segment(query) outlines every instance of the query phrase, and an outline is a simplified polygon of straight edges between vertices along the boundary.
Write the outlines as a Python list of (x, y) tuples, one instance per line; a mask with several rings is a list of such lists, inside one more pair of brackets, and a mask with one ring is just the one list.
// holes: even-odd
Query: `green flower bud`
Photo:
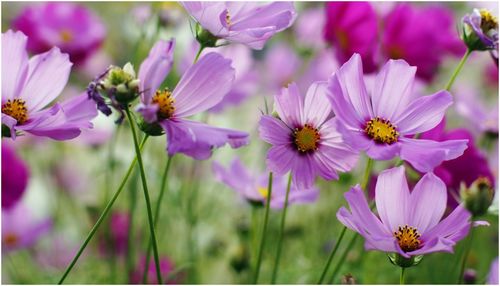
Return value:
[(151, 136), (160, 136), (164, 134), (165, 133), (164, 130), (157, 122), (151, 123), (146, 122), (141, 116), (137, 121), (137, 123), (140, 129), (145, 133)]
[(395, 265), (403, 268), (407, 268), (418, 265), (421, 261), (423, 257), (423, 255), (415, 256), (409, 257), (411, 258), (406, 258), (396, 253), (392, 253), (387, 255), (391, 263)]
[(197, 24), (196, 29), (196, 38), (200, 45), (204, 47), (215, 47), (217, 42), (218, 38), (202, 27), (201, 25)]
[(139, 81), (136, 77), (136, 75), (132, 65), (128, 62), (123, 68), (112, 66), (106, 76), (100, 83), (101, 91), (113, 100), (115, 100), (119, 103), (125, 105), (131, 102), (137, 98), (139, 93)]
[(494, 190), (489, 179), (485, 177), (481, 177), (476, 180), (467, 188), (464, 182), (461, 184), (460, 193), (461, 198), (464, 203), (466, 208), (470, 211), (473, 216), (480, 216), (485, 214), (493, 201), (494, 195)]

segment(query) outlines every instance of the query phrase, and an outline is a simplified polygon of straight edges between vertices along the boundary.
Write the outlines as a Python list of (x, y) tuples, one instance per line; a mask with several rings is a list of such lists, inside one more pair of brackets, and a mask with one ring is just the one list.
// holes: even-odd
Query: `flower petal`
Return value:
[(28, 54), (26, 50), (27, 38), (22, 32), (14, 32), (10, 30), (2, 34), (2, 102), (6, 100), (15, 98), (19, 96), (27, 75), (28, 69)]
[(187, 117), (206, 110), (219, 103), (230, 90), (235, 77), (235, 71), (231, 66), (231, 60), (226, 59), (217, 53), (211, 52), (204, 56), (186, 71), (177, 85), (173, 92), (175, 110), (174, 117)]
[(25, 100), (29, 113), (40, 110), (55, 99), (61, 92), (66, 85), (69, 77), (72, 64), (69, 60), (69, 56), (67, 54), (63, 54), (56, 46), (49, 51), (32, 57), (29, 61), (29, 70), (25, 85), (19, 97)]
[(222, 32), (227, 34), (227, 29), (221, 24), (220, 17), (222, 13), (226, 11), (226, 2), (212, 2), (190, 1), (183, 1), (181, 3), (191, 16), (198, 22), (206, 29), (216, 36), (220, 36)]
[(331, 106), (329, 100), (327, 96), (327, 82), (314, 82), (309, 88), (306, 95), (304, 105), (304, 122), (312, 125), (318, 127), (325, 121), (332, 112)]
[(367, 149), (366, 152), (369, 157), (376, 160), (389, 160), (393, 158), (399, 154), (401, 149), (401, 145), (399, 142), (391, 144), (379, 143), (374, 142), (376, 141), (371, 140), (370, 139), (371, 143)]
[(174, 39), (168, 40), (170, 41), (159, 40), (150, 51), (148, 56), (142, 63), (139, 69), (138, 77), (140, 81), (139, 90), (141, 93), (141, 99), (144, 104), (149, 104), (153, 95), (160, 86), (170, 71), (173, 64), (173, 59), (175, 43)]
[(446, 109), (454, 102), (450, 93), (446, 91), (440, 91), (432, 95), (424, 96), (419, 98), (410, 103), (408, 107), (402, 112), (395, 122), (395, 124), (400, 132), (400, 133), (405, 135), (410, 134), (410, 135), (420, 133), (431, 129), (438, 125), (444, 117)]
[(267, 115), (262, 115), (259, 124), (259, 135), (264, 141), (273, 145), (291, 145), (291, 140), (290, 138), (292, 131), (288, 126), (280, 120), (274, 117)]
[(405, 170), (403, 166), (385, 170), (380, 173), (377, 179), (375, 200), (379, 216), (389, 232), (393, 232), (398, 229), (399, 226), (404, 226), (408, 221), (408, 213), (410, 193), (405, 175)]
[(411, 256), (420, 255), (426, 254), (434, 252), (446, 252), (453, 253), (453, 247), (456, 243), (452, 240), (441, 237), (435, 237), (435, 238), (425, 243), (423, 247), (414, 251), (408, 252), (407, 254)]
[(297, 152), (288, 146), (280, 145), (275, 145), (269, 149), (266, 162), (269, 169), (271, 171), (277, 175), (282, 176), (286, 174), (290, 170), (293, 163), (297, 156)]
[(312, 155), (308, 154), (300, 154), (296, 157), (292, 163), (291, 171), (292, 175), (292, 180), (293, 184), (299, 188), (309, 188), (313, 186), (315, 181), (317, 168), (314, 162)]
[(246, 168), (242, 165), (241, 161), (236, 157), (232, 162), (230, 168), (226, 169), (218, 163), (214, 161), (212, 165), (212, 168), (215, 179), (225, 184), (229, 187), (238, 192), (243, 194), (248, 187), (253, 187), (254, 185), (253, 179)]
[(457, 242), (466, 236), (469, 231), (471, 224), (470, 220), (471, 216), (469, 212), (461, 205), (459, 205), (446, 218), (423, 234), (421, 238), (424, 241), (430, 241), (438, 237), (445, 238)]
[(420, 233), (424, 233), (428, 229), (433, 227), (438, 224), (443, 215), (446, 208), (447, 196), (446, 186), (442, 180), (432, 173), (428, 173), (421, 178), (414, 188), (410, 196), (409, 216), (409, 225), (417, 228)]
[(393, 122), (408, 104), (412, 101), (413, 97), (412, 93), (413, 87), (413, 83), (416, 71), (416, 67), (409, 66), (408, 63), (403, 60), (389, 60), (378, 74), (374, 83), (374, 86), (372, 94), (372, 101), (373, 111), (375, 115), (392, 121)]
[(303, 114), (304, 110), (303, 103), (304, 101), (296, 84), (292, 83), (287, 86), (289, 87), (282, 88), (280, 93), (279, 93), (274, 96), (275, 102), (275, 108), (281, 120), (291, 128), (295, 128), (300, 127), (304, 124), (303, 118), (304, 118)]

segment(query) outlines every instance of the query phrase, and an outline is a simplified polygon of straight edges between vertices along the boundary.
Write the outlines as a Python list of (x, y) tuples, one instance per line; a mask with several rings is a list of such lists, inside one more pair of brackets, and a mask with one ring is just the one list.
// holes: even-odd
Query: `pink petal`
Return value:
[(295, 83), (291, 83), (288, 87), (282, 88), (281, 92), (274, 96), (275, 102), (275, 108), (281, 120), (291, 128), (301, 127), (304, 123), (303, 118), (304, 118), (303, 113), (304, 109), (303, 104), (304, 99), (303, 99), (297, 86)]
[(287, 126), (280, 120), (271, 116), (263, 115), (260, 120), (259, 125), (259, 135), (264, 141), (273, 145), (287, 145), (291, 144), (291, 140), (290, 135), (291, 137), (292, 130)]
[(298, 156), (296, 151), (292, 149), (288, 146), (281, 145), (277, 145), (270, 148), (268, 152), (266, 162), (269, 169), (271, 171), (277, 175), (282, 176), (286, 174), (292, 167), (292, 165), (297, 156)]
[(26, 50), (27, 38), (22, 32), (14, 32), (10, 30), (2, 34), (2, 102), (11, 99), (19, 97), (28, 72), (28, 54)]
[(309, 88), (306, 95), (304, 105), (304, 122), (316, 127), (320, 126), (328, 117), (332, 111), (330, 103), (327, 96), (327, 82), (314, 82)]

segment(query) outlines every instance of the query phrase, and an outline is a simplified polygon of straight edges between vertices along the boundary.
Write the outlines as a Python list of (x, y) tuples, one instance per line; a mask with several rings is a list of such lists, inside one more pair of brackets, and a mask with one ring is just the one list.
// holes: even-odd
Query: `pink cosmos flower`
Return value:
[(447, 193), (445, 184), (431, 172), (423, 176), (410, 194), (405, 175), (405, 170), (403, 166), (381, 171), (377, 181), (375, 198), (378, 217), (370, 210), (368, 203), (359, 185), (352, 188), (345, 196), (351, 210), (350, 212), (343, 206), (337, 213), (337, 217), (346, 227), (357, 232), (365, 238), (365, 250), (378, 250), (393, 253), (397, 253), (406, 258), (436, 252), (453, 252), (453, 246), (467, 235), (471, 224), (470, 220), (471, 216), (463, 206), (457, 206), (454, 211), (441, 221), (446, 207)]
[(182, 4), (189, 14), (205, 29), (217, 38), (226, 40), (230, 42), (241, 43), (246, 45), (254, 49), (262, 49), (266, 42), (277, 33), (286, 29), (292, 25), (296, 17), (295, 9), (292, 2), (274, 2), (267, 4), (255, 2), (194, 2), (182, 2)]
[(206, 110), (219, 103), (231, 88), (236, 73), (231, 66), (231, 61), (216, 53), (210, 53), (204, 56), (186, 71), (173, 91), (167, 89), (159, 90), (160, 85), (169, 72), (172, 65), (174, 40), (168, 42), (162, 41), (157, 42), (141, 65), (139, 72), (141, 99), (141, 103), (138, 109), (148, 123), (157, 123), (165, 130), (168, 140), (167, 150), (169, 155), (177, 153), (182, 153), (200, 160), (209, 158), (213, 148), (221, 147), (227, 143), (234, 148), (238, 148), (248, 143), (248, 133), (238, 131), (214, 127), (198, 122), (186, 119), (185, 118)]
[(17, 131), (23, 131), (39, 136), (49, 137), (56, 140), (65, 140), (77, 137), (83, 128), (92, 128), (91, 119), (97, 116), (97, 111), (94, 103), (88, 99), (86, 93), (61, 103), (57, 103), (49, 108), (43, 109), (59, 95), (66, 84), (70, 73), (71, 65), (67, 54), (62, 54), (58, 48), (53, 48), (48, 52), (36, 55), (29, 60), (26, 48), (27, 38), (23, 33), (10, 31), (2, 34), (2, 124), (7, 126), (10, 130), (10, 135), (14, 140)]
[(2, 185), (1, 189), (2, 193), (2, 210), (9, 209), (15, 206), (20, 200), (25, 192), (28, 183), (29, 175), (29, 170), (25, 163), (21, 160), (15, 152), (14, 148), (4, 142), (1, 147), (2, 151), (1, 153), (2, 157), (1, 163), (2, 169), (1, 181)]
[[(268, 179), (269, 175), (267, 173), (256, 176), (251, 173), (242, 163), (238, 158), (235, 158), (227, 170), (217, 162), (213, 162), (213, 172), (216, 179), (231, 188), (248, 201), (252, 203), (264, 204), (268, 198)], [(287, 180), (286, 176), (274, 176), (270, 203), (270, 207), (274, 209), (280, 209), (284, 207), (286, 197), (287, 185)], [(288, 205), (310, 203), (315, 202), (319, 195), (319, 191), (315, 186), (307, 189), (298, 189), (292, 183), (288, 200)]]
[(324, 28), (324, 37), (326, 41), (334, 45), (336, 55), (339, 62), (345, 62), (351, 57), (353, 53), (359, 53), (363, 60), (363, 70), (368, 73), (374, 72), (377, 68), (375, 61), (375, 55), (377, 51), (378, 31), (377, 15), (370, 2), (328, 2), (325, 4), (326, 16), (326, 22)]
[(456, 98), (457, 96), (456, 111), (471, 123), (474, 130), (494, 134), (498, 134), (499, 124), (498, 102), (488, 104), (481, 98), (476, 89), (474, 89), (468, 86), (462, 86), (458, 89), (457, 87)]
[(52, 227), (52, 221), (50, 218), (40, 219), (35, 218), (28, 207), (21, 203), (12, 208), (7, 210), (2, 210), (2, 251), (10, 251), (31, 246), (35, 244), (41, 236), (47, 233)]
[(305, 97), (302, 97), (296, 84), (292, 83), (275, 96), (275, 109), (279, 117), (263, 115), (259, 123), (259, 129), (260, 137), (265, 141), (273, 145), (267, 155), (267, 167), (278, 176), (282, 176), (291, 171), (293, 184), (300, 189), (312, 187), (316, 174), (327, 180), (338, 179), (337, 171), (349, 171), (355, 166), (358, 156), (342, 139), (340, 133), (337, 132), (337, 120), (331, 116), (331, 108), (328, 103), (326, 82), (316, 82), (310, 86)]
[(40, 53), (45, 52), (54, 47), (59, 47), (62, 52), (69, 54), (71, 61), (77, 65), (84, 63), (86, 59), (98, 49), (104, 40), (106, 33), (105, 27), (101, 20), (90, 10), (83, 6), (75, 3), (50, 2), (42, 5), (37, 5), (31, 4), (13, 21), (12, 26), (21, 31), (28, 36), (28, 50), (33, 53)]
[(294, 26), (295, 32), (299, 45), (304, 46), (309, 48), (320, 49), (324, 49), (326, 45), (323, 36), (323, 28), (325, 24), (326, 19), (323, 7), (318, 7), (305, 10), (300, 13)]
[(264, 84), (273, 94), (278, 92), (292, 82), (296, 80), (296, 76), (302, 64), (302, 60), (292, 47), (283, 43), (277, 43), (269, 48), (264, 59), (261, 74), (266, 74), (260, 78), (264, 81)]
[(442, 5), (427, 5), (423, 7), (416, 7), (408, 3), (396, 5), (392, 11), (385, 17), (382, 38), (382, 52), (386, 58), (395, 59), (403, 59), (410, 64), (417, 67), (417, 77), (427, 81), (432, 80), (438, 69), (443, 59), (447, 55), (462, 56), (465, 51), (465, 47), (459, 37), (455, 23), (452, 10)]
[(402, 159), (408, 161), (413, 167), (422, 172), (432, 171), (435, 166), (439, 165), (442, 161), (454, 159), (462, 155), (467, 146), (467, 140), (450, 140), (439, 142), (428, 140), (411, 138), (416, 134), (432, 129), (441, 121), (448, 106), (452, 105), (452, 96), (446, 91), (440, 91), (432, 95), (419, 97), (413, 93), (413, 85), (416, 68), (409, 66), (404, 60), (389, 60), (378, 74), (371, 88), (367, 89), (363, 76), (361, 57), (355, 53), (329, 80), (328, 93), (333, 110), (339, 121), (339, 131), (348, 145), (359, 151), (366, 151), (367, 155), (376, 160), (389, 160), (399, 155)]

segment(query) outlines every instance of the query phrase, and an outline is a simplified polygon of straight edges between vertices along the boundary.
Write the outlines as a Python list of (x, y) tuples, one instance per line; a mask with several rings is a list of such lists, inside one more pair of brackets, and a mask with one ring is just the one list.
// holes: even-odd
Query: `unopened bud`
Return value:
[(122, 68), (113, 66), (109, 70), (107, 74), (100, 84), (100, 88), (103, 93), (113, 100), (114, 100), (121, 104), (125, 105), (129, 103), (138, 97), (138, 91), (139, 81), (136, 77), (136, 75), (132, 65), (128, 63)]
[(494, 196), (494, 192), (493, 188), (489, 179), (485, 177), (480, 177), (473, 182), (467, 189), (465, 182), (461, 184), (460, 192), (461, 198), (465, 205), (466, 209), (470, 211), (473, 216), (480, 216), (485, 214), (492, 203)]
[(349, 273), (347, 274), (342, 277), (341, 284), (353, 285), (357, 284), (357, 283), (355, 279), (352, 275), (352, 274)]

